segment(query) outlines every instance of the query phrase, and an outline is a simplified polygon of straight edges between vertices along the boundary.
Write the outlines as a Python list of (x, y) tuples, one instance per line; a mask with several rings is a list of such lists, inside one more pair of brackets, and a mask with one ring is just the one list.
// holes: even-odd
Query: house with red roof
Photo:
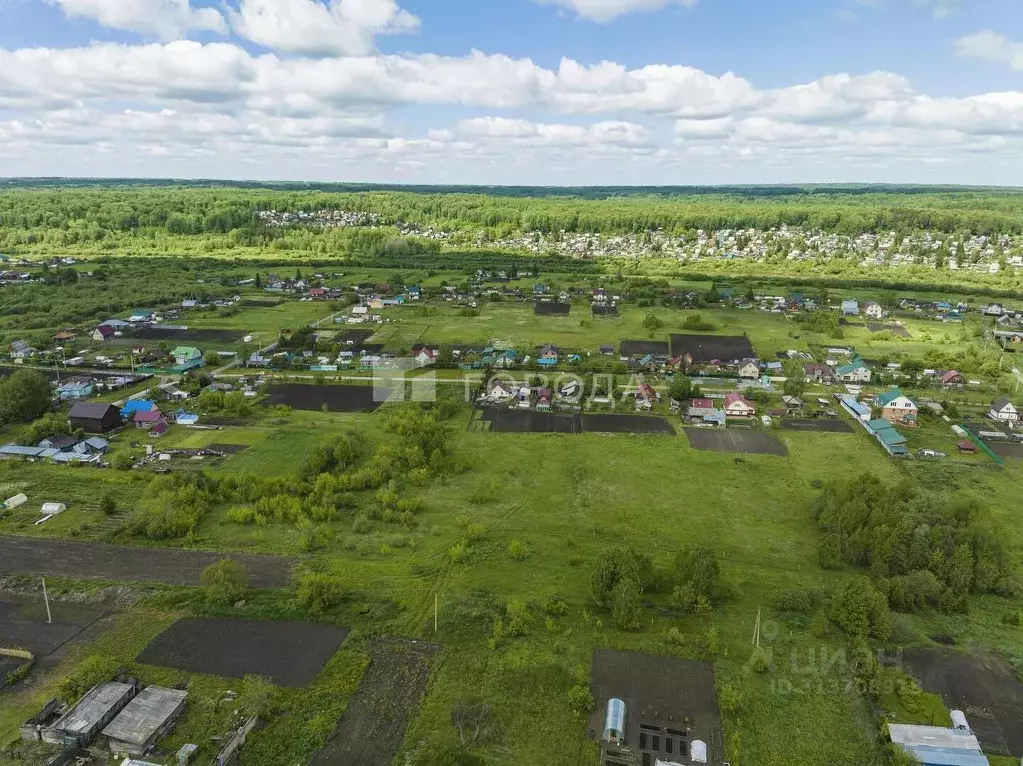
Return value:
[(755, 406), (748, 400), (739, 393), (734, 392), (727, 395), (724, 401), (724, 410), (727, 417), (753, 417), (756, 411)]
[(148, 410), (139, 410), (134, 413), (132, 420), (136, 427), (147, 430), (152, 428), (163, 419), (163, 414), (156, 408)]

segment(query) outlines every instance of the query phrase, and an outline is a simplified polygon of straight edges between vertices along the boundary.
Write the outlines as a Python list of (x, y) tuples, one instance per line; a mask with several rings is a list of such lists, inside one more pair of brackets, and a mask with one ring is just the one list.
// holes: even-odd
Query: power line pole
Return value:
[(48, 597), (45, 581), (45, 577), (42, 578), (42, 585), (47, 614), (47, 623), (52, 625), (52, 617)]

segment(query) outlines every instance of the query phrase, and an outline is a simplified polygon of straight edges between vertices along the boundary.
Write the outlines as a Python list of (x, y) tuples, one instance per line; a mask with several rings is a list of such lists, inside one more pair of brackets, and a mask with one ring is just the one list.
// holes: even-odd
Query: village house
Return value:
[(323, 287), (315, 287), (309, 289), (308, 293), (308, 297), (318, 300), (326, 299), (328, 294), (327, 289)]
[(29, 345), (27, 341), (22, 340), (18, 340), (9, 345), (8, 352), (13, 359), (23, 359), (30, 358), (36, 353), (36, 349)]
[(874, 301), (866, 301), (864, 305), (864, 314), (869, 318), (879, 320), (883, 318), (885, 313), (880, 304)]
[(545, 345), (541, 350), (537, 358), (537, 364), (544, 366), (553, 366), (557, 365), (559, 357), (558, 349), (551, 345)]
[(175, 358), (175, 371), (185, 371), (189, 369), (194, 369), (203, 365), (203, 356), (201, 350), (195, 347), (185, 346), (178, 346), (170, 354)]
[(132, 415), (132, 420), (136, 428), (147, 430), (153, 428), (159, 422), (163, 420), (163, 416), (159, 409), (154, 408), (149, 410), (138, 410)]
[(738, 368), (738, 373), (741, 379), (759, 379), (761, 371), (757, 359), (748, 358), (740, 361)]
[(550, 411), (553, 400), (552, 390), (546, 387), (542, 387), (537, 390), (537, 395), (535, 409), (539, 411)]
[(786, 414), (796, 414), (802, 411), (804, 403), (799, 397), (788, 395), (783, 395), (782, 400), (785, 405)]
[(1000, 317), (1003, 313), (1003, 307), (997, 303), (993, 303), (986, 306), (985, 307), (982, 312), (985, 316)]
[(725, 425), (726, 416), (724, 411), (714, 406), (712, 399), (698, 398), (690, 401), (690, 405), (686, 410), (686, 420), (690, 425), (713, 427), (721, 427)]
[(881, 412), (881, 417), (890, 423), (913, 427), (917, 426), (918, 407), (911, 399), (896, 389), (879, 395), (877, 399), (877, 405)]
[(94, 434), (103, 433), (117, 427), (121, 424), (121, 414), (119, 409), (111, 404), (77, 402), (72, 407), (69, 413), (70, 426), (73, 431), (81, 430), (85, 432)]
[(756, 411), (753, 403), (748, 400), (739, 393), (734, 392), (728, 394), (724, 401), (724, 410), (727, 417), (739, 417), (746, 418), (753, 417)]
[(804, 376), (807, 381), (816, 383), (829, 382), (834, 379), (834, 372), (831, 367), (825, 364), (811, 362), (803, 365)]
[(136, 309), (128, 318), (128, 322), (131, 324), (137, 324), (151, 322), (155, 320), (155, 312), (147, 309)]
[(988, 414), (990, 418), (1005, 423), (1014, 424), (1019, 421), (1019, 414), (1017, 409), (1009, 399), (1004, 397), (994, 401)]
[(95, 389), (95, 381), (88, 378), (74, 378), (67, 381), (57, 388), (57, 397), (62, 401), (70, 401), (84, 399), (93, 394)]
[(635, 409), (649, 411), (660, 398), (656, 391), (648, 383), (640, 383), (637, 388), (633, 393), (635, 400)]
[(434, 346), (430, 346), (422, 344), (417, 344), (412, 347), (412, 353), (415, 364), (419, 367), (427, 366), (433, 364), (437, 361), (439, 354), (439, 349)]
[(507, 403), (515, 397), (517, 392), (517, 386), (508, 382), (497, 379), (491, 380), (486, 394), (481, 398), (490, 403), (495, 404), (500, 404)]
[(858, 316), (860, 312), (859, 305), (856, 300), (843, 300), (841, 306), (841, 314), (849, 316)]
[(865, 383), (871, 381), (871, 370), (862, 360), (858, 359), (841, 366), (836, 370), (836, 374), (839, 380), (850, 383)]
[(941, 372), (939, 377), (942, 387), (947, 389), (958, 388), (963, 388), (966, 384), (966, 379), (962, 374), (955, 370), (951, 370)]
[(100, 342), (104, 342), (114, 337), (116, 332), (116, 330), (111, 326), (107, 324), (101, 324), (93, 332), (91, 336), (93, 341)]

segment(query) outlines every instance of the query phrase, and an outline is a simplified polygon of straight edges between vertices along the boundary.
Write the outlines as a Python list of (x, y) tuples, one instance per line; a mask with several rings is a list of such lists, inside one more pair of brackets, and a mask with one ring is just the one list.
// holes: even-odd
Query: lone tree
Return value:
[(230, 604), (236, 602), (243, 596), (248, 586), (248, 580), (246, 572), (241, 564), (231, 559), (224, 559), (208, 566), (201, 571), (200, 578), (200, 583), (204, 587), (207, 599), (212, 603), (221, 604)]

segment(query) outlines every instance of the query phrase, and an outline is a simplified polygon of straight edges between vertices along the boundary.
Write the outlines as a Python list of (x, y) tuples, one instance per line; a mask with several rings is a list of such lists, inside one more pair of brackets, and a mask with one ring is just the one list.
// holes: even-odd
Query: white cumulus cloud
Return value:
[(557, 5), (572, 10), (580, 17), (599, 22), (607, 22), (628, 14), (660, 10), (670, 5), (678, 5), (686, 7), (694, 7), (699, 0), (536, 0), (543, 4)]
[(972, 58), (1007, 64), (1014, 70), (1023, 70), (1023, 42), (1012, 41), (1003, 34), (988, 30), (975, 33), (956, 40), (956, 51), (959, 56), (965, 58)]
[(364, 55), (373, 52), (376, 36), (413, 32), (419, 28), (419, 19), (397, 5), (396, 0), (241, 0), (238, 10), (229, 10), (232, 30), (240, 36), (271, 49), (313, 56), (339, 56)]
[(221, 13), (212, 8), (192, 8), (187, 0), (48, 0), (53, 4), (58, 5), (68, 17), (88, 18), (108, 28), (156, 36), (165, 40), (176, 40), (189, 31), (209, 31), (222, 33), (227, 31), (227, 26)]

